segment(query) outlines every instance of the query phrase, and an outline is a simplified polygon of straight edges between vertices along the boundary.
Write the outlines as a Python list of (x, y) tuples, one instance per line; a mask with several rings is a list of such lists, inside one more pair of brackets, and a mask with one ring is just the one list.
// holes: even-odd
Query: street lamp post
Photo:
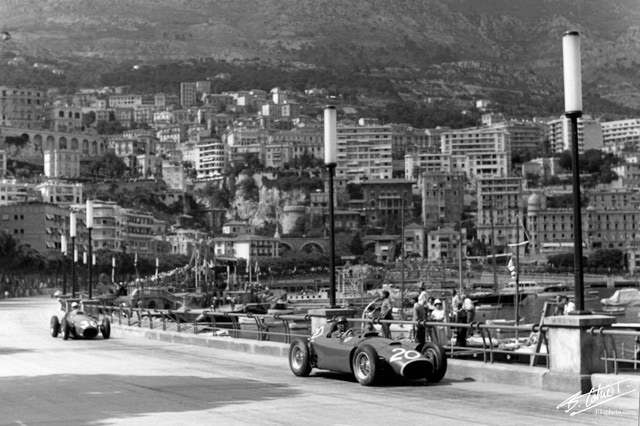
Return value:
[(67, 289), (67, 283), (66, 266), (67, 242), (66, 235), (62, 234), (64, 235), (61, 235), (61, 245), (62, 263), (63, 285), (62, 294), (66, 295)]
[(88, 291), (89, 299), (92, 299), (92, 242), (93, 215), (93, 200), (86, 200), (86, 224), (88, 232), (88, 256), (90, 260), (88, 266)]
[(334, 224), (335, 220), (334, 213), (334, 185), (333, 181), (335, 169), (337, 165), (337, 114), (335, 106), (327, 106), (324, 110), (324, 148), (325, 164), (328, 170), (329, 176), (329, 197), (328, 201), (330, 221), (330, 260), (329, 258), (330, 274), (329, 303), (331, 308), (336, 307), (335, 260), (335, 233)]
[(584, 306), (582, 251), (581, 197), (580, 186), (579, 153), (578, 138), (578, 119), (582, 114), (582, 94), (581, 73), (580, 40), (578, 31), (567, 31), (563, 37), (563, 58), (565, 101), (565, 116), (570, 120), (571, 134), (573, 191), (574, 263), (575, 295), (576, 313), (584, 314)]
[(77, 217), (76, 212), (70, 212), (70, 235), (72, 244), (71, 249), (73, 254), (72, 271), (72, 275), (71, 279), (72, 283), (72, 298), (75, 298), (76, 284), (76, 278), (75, 265), (77, 261), (77, 253), (75, 245)]
[(112, 268), (111, 278), (112, 284), (115, 284), (115, 271), (116, 263), (115, 256), (112, 256), (111, 262)]

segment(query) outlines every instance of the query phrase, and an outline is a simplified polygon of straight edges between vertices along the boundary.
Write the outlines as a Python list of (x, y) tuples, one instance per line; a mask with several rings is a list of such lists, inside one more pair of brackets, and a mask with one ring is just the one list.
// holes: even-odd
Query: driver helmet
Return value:
[(345, 330), (347, 327), (348, 329), (348, 319), (344, 316), (338, 316), (335, 320), (336, 325), (339, 327), (341, 326), (339, 325), (344, 325)]
[(73, 309), (77, 309), (79, 306), (80, 305), (76, 302), (74, 302), (71, 304), (71, 308)]

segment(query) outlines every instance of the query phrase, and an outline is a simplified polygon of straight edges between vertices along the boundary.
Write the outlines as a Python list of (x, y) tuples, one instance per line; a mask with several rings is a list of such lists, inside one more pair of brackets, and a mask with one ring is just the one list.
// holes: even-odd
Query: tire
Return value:
[(100, 329), (103, 337), (105, 339), (109, 339), (110, 337), (111, 329), (110, 322), (108, 318), (103, 318)]
[(51, 336), (55, 338), (57, 337), (60, 332), (60, 324), (59, 320), (57, 316), (52, 316), (50, 323), (50, 328)]
[(289, 359), (289, 366), (294, 375), (301, 377), (308, 377), (312, 369), (310, 361), (310, 353), (308, 345), (302, 339), (296, 339), (290, 344)]
[(65, 317), (62, 321), (61, 325), (63, 337), (64, 340), (68, 340), (69, 337), (71, 333), (71, 328), (66, 318)]
[(359, 383), (364, 386), (372, 386), (376, 382), (380, 368), (378, 355), (376, 351), (373, 347), (367, 345), (357, 349), (353, 358), (352, 363), (353, 374)]
[(447, 360), (445, 350), (441, 345), (434, 342), (426, 342), (422, 348), (421, 353), (433, 363), (433, 370), (427, 373), (426, 376), (427, 381), (435, 383), (440, 382), (445, 376), (447, 368)]

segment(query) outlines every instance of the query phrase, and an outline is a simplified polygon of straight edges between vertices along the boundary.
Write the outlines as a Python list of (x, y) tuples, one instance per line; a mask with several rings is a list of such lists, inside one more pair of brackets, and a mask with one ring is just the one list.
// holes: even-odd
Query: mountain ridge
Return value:
[[(585, 92), (604, 97), (622, 105), (640, 107), (640, 3), (636, 0), (615, 0), (605, 3), (595, 0), (398, 0), (352, 0), (345, 2), (330, 0), (139, 0), (135, 1), (113, 0), (30, 0), (28, 5), (20, 0), (4, 0), (0, 6), (0, 27), (13, 35), (3, 52), (76, 61), (88, 58), (102, 58), (108, 61), (124, 60), (146, 62), (211, 58), (229, 60), (272, 59), (305, 63), (320, 67), (361, 66), (383, 69), (390, 67), (416, 67), (418, 77), (461, 62), (489, 63), (505, 67), (492, 89), (498, 89), (511, 73), (536, 75), (520, 83), (527, 92), (546, 93), (562, 89), (561, 37), (565, 31), (575, 29), (581, 32)], [(447, 79), (447, 72), (440, 72), (438, 78)]]

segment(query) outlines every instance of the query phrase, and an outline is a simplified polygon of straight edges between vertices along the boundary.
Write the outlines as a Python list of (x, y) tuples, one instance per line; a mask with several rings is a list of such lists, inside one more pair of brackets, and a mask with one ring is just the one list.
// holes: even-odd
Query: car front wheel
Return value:
[(64, 340), (68, 340), (69, 337), (71, 332), (71, 327), (69, 323), (66, 318), (64, 320), (63, 318), (61, 325), (63, 337)]
[(447, 368), (447, 360), (444, 348), (440, 345), (434, 342), (426, 342), (421, 351), (424, 356), (432, 362), (434, 368), (425, 375), (428, 382), (439, 382), (444, 378)]
[(50, 324), (50, 328), (51, 336), (55, 338), (56, 338), (60, 332), (60, 324), (59, 320), (57, 316), (53, 316), (51, 319)]
[(111, 331), (110, 322), (108, 318), (103, 318), (101, 326), (101, 332), (104, 339), (109, 339)]
[(378, 355), (374, 348), (370, 346), (365, 346), (356, 350), (352, 364), (353, 372), (356, 379), (362, 386), (371, 386), (376, 382), (379, 366)]
[(312, 368), (310, 362), (310, 352), (306, 343), (300, 339), (295, 339), (291, 344), (289, 354), (289, 362), (290, 368), (294, 374), (299, 377), (305, 377), (309, 375)]

